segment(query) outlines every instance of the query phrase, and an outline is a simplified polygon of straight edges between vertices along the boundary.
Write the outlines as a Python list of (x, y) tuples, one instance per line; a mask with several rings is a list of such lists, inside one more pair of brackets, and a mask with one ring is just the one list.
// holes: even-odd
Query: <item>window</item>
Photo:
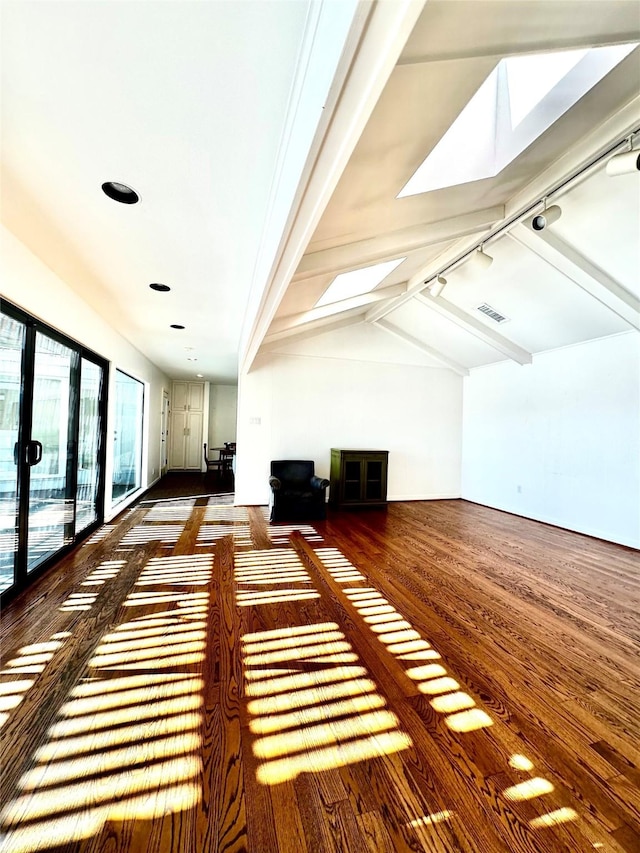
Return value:
[(115, 504), (141, 487), (144, 388), (143, 383), (116, 369), (115, 413), (112, 494), (112, 499)]

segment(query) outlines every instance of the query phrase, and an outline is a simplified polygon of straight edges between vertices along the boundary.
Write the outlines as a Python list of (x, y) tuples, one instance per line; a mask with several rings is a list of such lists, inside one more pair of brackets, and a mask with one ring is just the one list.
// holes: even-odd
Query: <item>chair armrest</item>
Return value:
[(330, 485), (329, 480), (320, 478), (316, 476), (312, 476), (310, 482), (312, 489), (323, 490), (327, 488)]
[(275, 491), (279, 490), (281, 486), (281, 482), (278, 478), (274, 476), (270, 476), (269, 479), (269, 484), (272, 490)]

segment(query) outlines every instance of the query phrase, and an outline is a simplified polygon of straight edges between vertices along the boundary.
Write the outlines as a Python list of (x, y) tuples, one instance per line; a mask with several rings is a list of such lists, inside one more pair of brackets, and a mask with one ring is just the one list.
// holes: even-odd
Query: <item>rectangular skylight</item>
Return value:
[(340, 274), (334, 278), (330, 285), (317, 302), (315, 308), (340, 301), (372, 291), (379, 284), (406, 259), (405, 257)]
[(638, 42), (590, 49), (567, 50), (503, 58), (482, 84), (466, 106), (397, 196), (399, 198), (496, 176), (636, 48)]

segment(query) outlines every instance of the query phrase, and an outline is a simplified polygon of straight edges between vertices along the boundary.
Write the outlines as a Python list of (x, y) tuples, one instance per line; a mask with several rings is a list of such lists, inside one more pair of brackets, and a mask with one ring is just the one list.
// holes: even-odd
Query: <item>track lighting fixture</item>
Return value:
[[(547, 208), (547, 199), (566, 189), (595, 166), (602, 167), (607, 157), (606, 170), (608, 175), (613, 176), (640, 172), (640, 148), (633, 149), (634, 139), (640, 139), (640, 127), (636, 127), (632, 133), (618, 138), (612, 142), (606, 153), (599, 154), (580, 167), (556, 186), (549, 188), (545, 197), (540, 198), (528, 206), (526, 210), (505, 221), (484, 236), (484, 240), (494, 240), (517, 224), (522, 223), (535, 232), (540, 233), (558, 220), (562, 214), (561, 206), (554, 204)], [(462, 264), (468, 264), (478, 272), (486, 271), (493, 262), (493, 257), (484, 252), (484, 243), (476, 244), (441, 268), (438, 275), (425, 278), (422, 290), (428, 290), (433, 297), (439, 296), (447, 282), (444, 276)], [(621, 148), (626, 142), (626, 150), (612, 156), (608, 152)], [(540, 213), (531, 214), (532, 210), (539, 209), (542, 203), (543, 209)]]
[(470, 260), (474, 267), (479, 271), (484, 271), (488, 269), (493, 262), (493, 257), (485, 253), (482, 244), (477, 251), (472, 254)]
[(636, 173), (640, 171), (640, 149), (626, 151), (614, 156), (607, 162), (606, 171), (609, 176), (615, 176), (627, 174)]
[(437, 278), (430, 284), (429, 288), (430, 292), (433, 297), (439, 297), (447, 283), (447, 280), (442, 276), (437, 276)]
[(540, 232), (558, 220), (563, 212), (558, 205), (553, 205), (547, 209), (545, 200), (544, 205), (544, 210), (540, 213), (533, 216), (526, 220), (526, 224), (535, 232)]

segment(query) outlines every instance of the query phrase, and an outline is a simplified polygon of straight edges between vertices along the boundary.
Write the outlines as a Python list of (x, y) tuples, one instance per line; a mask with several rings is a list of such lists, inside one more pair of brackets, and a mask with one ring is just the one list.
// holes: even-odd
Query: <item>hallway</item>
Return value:
[(166, 481), (97, 533), (2, 613), (0, 847), (4, 853), (44, 850), (71, 853), (200, 853), (204, 851), (394, 853), (401, 850), (547, 853), (640, 850), (639, 581), (637, 552), (461, 501), (395, 503), (385, 512), (335, 513), (321, 523), (268, 526), (265, 507), (234, 507), (232, 493), (212, 494), (198, 476)]

